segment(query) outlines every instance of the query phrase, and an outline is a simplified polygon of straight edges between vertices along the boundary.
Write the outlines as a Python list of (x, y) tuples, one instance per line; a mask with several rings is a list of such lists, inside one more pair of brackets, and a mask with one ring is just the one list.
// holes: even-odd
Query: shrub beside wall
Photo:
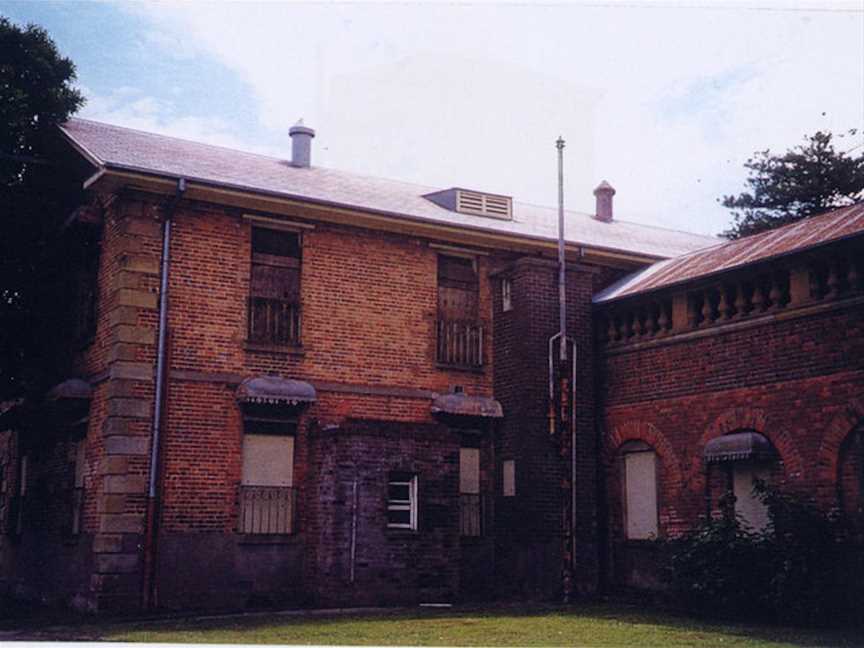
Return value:
[(783, 492), (759, 483), (755, 490), (768, 507), (770, 523), (766, 530), (758, 532), (748, 528), (732, 511), (732, 506), (721, 507), (727, 512), (722, 517), (706, 521), (685, 536), (668, 542), (670, 583), (677, 603), (690, 612), (703, 616), (723, 618), (770, 620), (797, 625), (829, 625), (862, 624), (861, 606), (864, 599), (864, 545), (854, 530), (839, 517), (825, 513), (804, 497)]

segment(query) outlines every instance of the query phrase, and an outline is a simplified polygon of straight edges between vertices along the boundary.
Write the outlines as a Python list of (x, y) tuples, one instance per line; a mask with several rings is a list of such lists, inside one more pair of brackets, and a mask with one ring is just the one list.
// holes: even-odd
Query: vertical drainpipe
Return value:
[(168, 283), (170, 263), (170, 247), (173, 215), (186, 190), (186, 178), (179, 178), (175, 195), (166, 212), (163, 228), (161, 265), (160, 274), (160, 288), (156, 366), (156, 375), (151, 442), (149, 481), (145, 526), (142, 596), (142, 608), (150, 609), (156, 606), (155, 594), (157, 522), (158, 466), (161, 428), (166, 387), (165, 357), (166, 353), (168, 290)]

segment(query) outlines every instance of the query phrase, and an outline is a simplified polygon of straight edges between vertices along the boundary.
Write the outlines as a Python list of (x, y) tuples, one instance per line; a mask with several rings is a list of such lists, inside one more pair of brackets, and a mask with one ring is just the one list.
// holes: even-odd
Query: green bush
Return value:
[(770, 523), (762, 533), (751, 530), (734, 514), (728, 497), (721, 501), (722, 518), (705, 521), (685, 536), (669, 542), (671, 592), (680, 605), (691, 612), (704, 616), (772, 620), (799, 625), (834, 625), (861, 621), (861, 602), (864, 598), (864, 558), (861, 544), (839, 518), (826, 514), (811, 501), (799, 495), (786, 493), (757, 482), (756, 493), (768, 507)]

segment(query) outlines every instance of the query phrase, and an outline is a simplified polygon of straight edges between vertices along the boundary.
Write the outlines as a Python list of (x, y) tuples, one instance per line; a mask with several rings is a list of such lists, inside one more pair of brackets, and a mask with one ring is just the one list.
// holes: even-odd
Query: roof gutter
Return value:
[(145, 533), (144, 558), (144, 574), (142, 592), (142, 608), (149, 609), (156, 607), (157, 494), (158, 496), (159, 456), (162, 416), (165, 397), (167, 372), (165, 368), (167, 328), (168, 284), (170, 261), (170, 248), (173, 216), (179, 203), (186, 191), (186, 180), (180, 177), (177, 181), (176, 192), (166, 212), (163, 228), (158, 321), (158, 333), (156, 363), (156, 377), (150, 455), (150, 465)]
[[(491, 248), (497, 241), (530, 248), (540, 247), (551, 251), (557, 247), (557, 240), (538, 236), (494, 231), (466, 224), (444, 224), (409, 215), (303, 196), (214, 182), (194, 177), (185, 177), (190, 192), (202, 192), (213, 195), (209, 201), (224, 204), (230, 204), (224, 197), (247, 201), (251, 198), (256, 198), (283, 206), (297, 206), (353, 216), (361, 215), (383, 223), (392, 224), (394, 219), (418, 226), (426, 227), (437, 232), (449, 232), (462, 235), (469, 233), (485, 239)], [(97, 180), (107, 181), (113, 179), (126, 184), (136, 181), (161, 185), (167, 191), (172, 190), (180, 176), (169, 176), (142, 169), (112, 164), (106, 164), (102, 173), (88, 180), (88, 187), (95, 185)], [(596, 256), (630, 265), (644, 265), (668, 258), (658, 255), (623, 251), (602, 246), (587, 245), (580, 242), (565, 242), (567, 252), (590, 256)]]

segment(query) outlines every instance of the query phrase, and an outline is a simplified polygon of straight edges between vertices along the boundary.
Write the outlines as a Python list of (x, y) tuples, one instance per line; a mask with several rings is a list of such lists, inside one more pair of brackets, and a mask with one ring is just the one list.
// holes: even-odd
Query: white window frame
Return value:
[[(387, 528), (398, 529), (417, 530), (418, 526), (418, 476), (413, 474), (406, 479), (403, 477), (392, 477), (388, 479), (388, 490), (387, 507), (388, 517)], [(408, 500), (394, 499), (390, 498), (389, 490), (391, 486), (405, 486), (408, 485)], [(390, 522), (389, 517), (389, 511), (409, 511), (409, 523), (404, 523)]]
[(502, 307), (502, 312), (508, 312), (513, 310), (512, 293), (512, 280), (509, 278), (501, 278), (501, 285)]

